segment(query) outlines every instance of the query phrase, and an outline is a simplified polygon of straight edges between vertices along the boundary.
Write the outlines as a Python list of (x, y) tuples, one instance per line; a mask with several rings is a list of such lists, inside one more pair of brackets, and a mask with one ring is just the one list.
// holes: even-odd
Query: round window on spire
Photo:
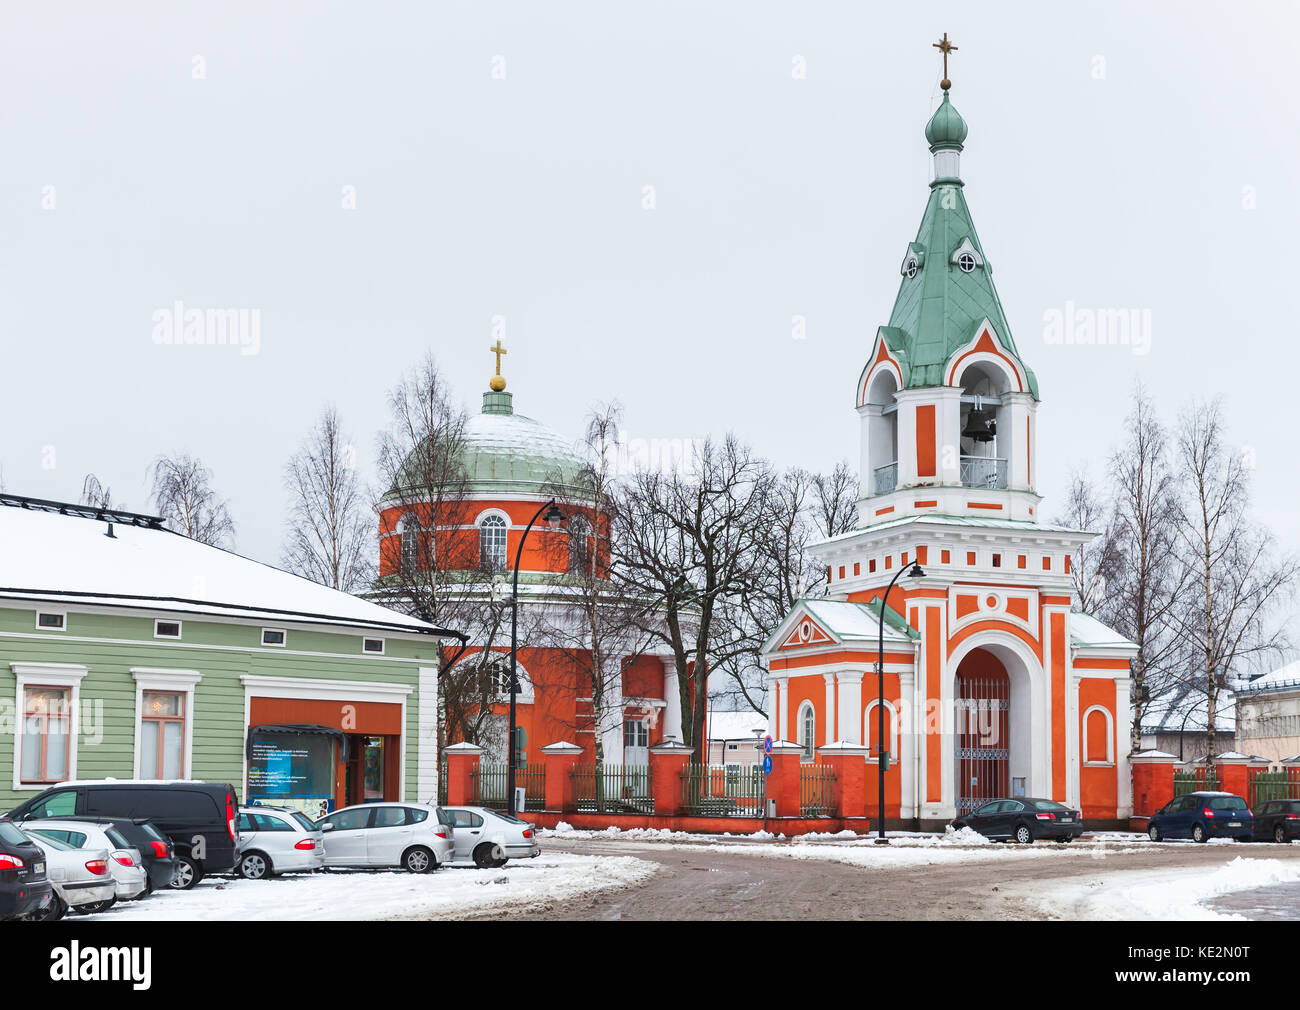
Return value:
[(968, 253), (962, 253), (958, 258), (958, 267), (965, 273), (971, 273), (975, 269), (976, 261), (974, 257)]
[(918, 264), (916, 258), (909, 258), (905, 267), (905, 273), (907, 278), (910, 279), (914, 278), (918, 270)]

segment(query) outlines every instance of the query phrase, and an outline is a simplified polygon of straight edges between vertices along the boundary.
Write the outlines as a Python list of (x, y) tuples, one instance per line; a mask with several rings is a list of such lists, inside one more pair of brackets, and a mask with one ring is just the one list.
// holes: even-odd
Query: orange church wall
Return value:
[(936, 473), (936, 433), (935, 406), (931, 404), (917, 406), (915, 417), (917, 468), (917, 474), (921, 477), (934, 477)]
[(962, 642), (971, 637), (992, 630), (996, 630), (1015, 635), (1027, 644), (1041, 661), (1042, 653), (1041, 643), (1028, 633), (1016, 625), (1006, 621), (994, 619), (989, 619), (975, 622), (963, 628), (948, 640), (948, 654), (951, 655)]
[(788, 733), (791, 742), (799, 743), (799, 710), (806, 700), (812, 704), (815, 714), (816, 735), (815, 746), (821, 746), (826, 740), (825, 732), (826, 722), (825, 681), (821, 674), (792, 677), (788, 681), (787, 721)]
[(623, 671), (623, 696), (628, 697), (639, 697), (664, 699), (664, 664), (657, 656), (642, 655), (633, 660)]
[[(938, 711), (940, 706), (940, 688), (942, 651), (940, 633), (942, 607), (935, 606), (927, 608), (924, 637), (926, 660), (926, 695), (929, 712)], [(925, 737), (926, 755), (926, 779), (925, 794), (929, 802), (940, 802), (942, 791), (942, 734), (927, 732)]]
[(1053, 800), (1064, 801), (1066, 790), (1066, 623), (1067, 614), (1055, 612), (1050, 615), (1050, 679), (1052, 686), (1051, 712)]
[[(1080, 804), (1084, 818), (1115, 818), (1118, 801), (1118, 767), (1113, 763), (1109, 766), (1089, 765), (1089, 758), (1105, 758), (1106, 748), (1098, 746), (1097, 731), (1105, 726), (1105, 720), (1095, 712), (1085, 734), (1085, 713), (1095, 705), (1103, 706), (1110, 715), (1110, 755), (1118, 754), (1118, 741), (1114, 738), (1118, 730), (1118, 722), (1115, 718), (1116, 695), (1114, 682), (1110, 679), (1086, 677), (1080, 680), (1078, 703), (1079, 716), (1080, 778)], [(1085, 736), (1089, 752), (1085, 751)]]

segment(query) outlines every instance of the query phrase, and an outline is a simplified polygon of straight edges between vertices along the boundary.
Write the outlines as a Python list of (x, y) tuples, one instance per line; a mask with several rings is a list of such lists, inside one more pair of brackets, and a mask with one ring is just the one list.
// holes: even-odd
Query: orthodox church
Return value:
[[(763, 646), (769, 684), (769, 731), (775, 739), (797, 744), (811, 763), (822, 749), (863, 749), (870, 811), (878, 810), (876, 761), (886, 754), (884, 814), (887, 820), (933, 828), (993, 797), (1032, 796), (1076, 806), (1092, 821), (1125, 821), (1131, 813), (1129, 663), (1137, 648), (1090, 616), (1072, 612), (1071, 555), (1096, 535), (1042, 522), (1037, 482), (1039, 383), (1015, 344), (968, 206), (959, 164), (969, 129), (950, 99), (945, 34), (943, 99), (924, 129), (934, 169), (917, 237), (902, 249), (899, 291), (887, 324), (877, 329), (853, 395), (860, 428), (861, 488), (858, 528), (812, 547), (828, 567), (828, 596), (799, 601)], [(877, 657), (883, 641), (885, 730), (879, 738)]]
[[(432, 557), (443, 558), (438, 577), (457, 600), (456, 622), (470, 636), (466, 649), (443, 649), (449, 669), (479, 664), (492, 670), (481, 699), (487, 718), (478, 721), (484, 762), (505, 762), (508, 732), (511, 578), (520, 544), (518, 620), (517, 767), (542, 764), (542, 747), (563, 741), (582, 748), (581, 761), (594, 761), (599, 734), (604, 764), (647, 766), (649, 747), (682, 734), (679, 680), (673, 655), (660, 655), (638, 643), (611, 665), (599, 718), (593, 713), (591, 680), (580, 632), (585, 620), (570, 577), (594, 549), (593, 528), (608, 519), (599, 515), (578, 478), (585, 464), (571, 439), (536, 420), (517, 413), (501, 369), (501, 356), (508, 352), (496, 342), (497, 368), (482, 396), (481, 411), (467, 420), (460, 443), (460, 464), (466, 481), (448, 499), (432, 503), (419, 497), (428, 482), (399, 480), (381, 504), (379, 519), (379, 581), (398, 577), (426, 579)], [(453, 725), (441, 745), (460, 743), (464, 738)], [(544, 514), (553, 498), (561, 518), (548, 522)]]

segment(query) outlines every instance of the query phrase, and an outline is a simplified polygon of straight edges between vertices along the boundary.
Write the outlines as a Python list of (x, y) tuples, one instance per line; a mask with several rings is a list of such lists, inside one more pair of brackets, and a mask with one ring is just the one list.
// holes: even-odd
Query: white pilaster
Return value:
[(1116, 731), (1115, 760), (1115, 769), (1117, 777), (1117, 818), (1124, 819), (1132, 816), (1132, 774), (1129, 762), (1132, 726), (1132, 714), (1130, 706), (1131, 678), (1122, 677), (1115, 680), (1115, 727)]
[(437, 697), (438, 671), (436, 667), (423, 667), (418, 669), (417, 736), (415, 743), (417, 766), (417, 790), (415, 799), (420, 802), (436, 803), (438, 795), (438, 775), (439, 767), (437, 741)]
[(835, 673), (823, 674), (825, 686), (825, 701), (826, 705), (824, 727), (825, 738), (822, 744), (829, 744), (835, 741), (836, 724), (835, 687)]
[(788, 740), (789, 721), (788, 676), (774, 678), (774, 682), (777, 687), (780, 701), (777, 709), (778, 727), (777, 739), (783, 741)]
[(900, 816), (904, 818), (915, 817), (920, 805), (917, 791), (918, 747), (915, 688), (915, 673), (900, 673), (899, 738), (900, 796)]
[(663, 715), (663, 737), (682, 740), (682, 716), (680, 694), (680, 686), (675, 657), (662, 657), (664, 668), (663, 688), (666, 705)]
[(862, 710), (861, 687), (864, 673), (860, 671), (843, 671), (836, 674), (839, 692), (838, 717), (838, 741), (851, 744), (862, 744)]
[(1066, 673), (1067, 692), (1066, 707), (1066, 805), (1078, 808), (1081, 800), (1080, 773), (1079, 698), (1081, 677), (1071, 669)]

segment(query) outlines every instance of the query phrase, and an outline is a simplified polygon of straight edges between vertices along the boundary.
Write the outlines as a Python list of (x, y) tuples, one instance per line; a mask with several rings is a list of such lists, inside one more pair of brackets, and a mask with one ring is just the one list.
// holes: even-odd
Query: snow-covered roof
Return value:
[(1104, 648), (1137, 649), (1137, 645), (1092, 616), (1084, 613), (1071, 613), (1070, 618), (1070, 637), (1073, 645), (1085, 648)]
[[(876, 600), (866, 603), (820, 599), (802, 599), (801, 603), (813, 617), (825, 626), (826, 630), (840, 639), (877, 639), (879, 635), (879, 604)], [(901, 616), (891, 608), (886, 608), (885, 615), (884, 636), (886, 641), (909, 642), (917, 635)]]
[(757, 739), (767, 731), (768, 721), (766, 716), (755, 712), (711, 711), (708, 716), (707, 727), (709, 740), (731, 741)]
[(1233, 682), (1233, 689), (1239, 694), (1250, 694), (1296, 690), (1300, 690), (1300, 660), (1285, 665), (1262, 676), (1247, 680), (1238, 680)]
[[(1179, 685), (1152, 698), (1143, 709), (1142, 732), (1177, 732), (1184, 729), (1193, 732), (1205, 732), (1208, 727), (1206, 695), (1186, 685)], [(1227, 688), (1220, 690), (1217, 701), (1215, 724), (1216, 732), (1235, 732), (1236, 726), (1235, 697)]]
[(222, 549), (207, 545), (167, 530), (114, 522), (110, 538), (107, 521), (43, 510), (0, 505), (0, 598), (34, 600), (55, 604), (88, 605), (223, 616), (252, 620), (338, 625), (397, 632), (451, 634), (431, 624)]

